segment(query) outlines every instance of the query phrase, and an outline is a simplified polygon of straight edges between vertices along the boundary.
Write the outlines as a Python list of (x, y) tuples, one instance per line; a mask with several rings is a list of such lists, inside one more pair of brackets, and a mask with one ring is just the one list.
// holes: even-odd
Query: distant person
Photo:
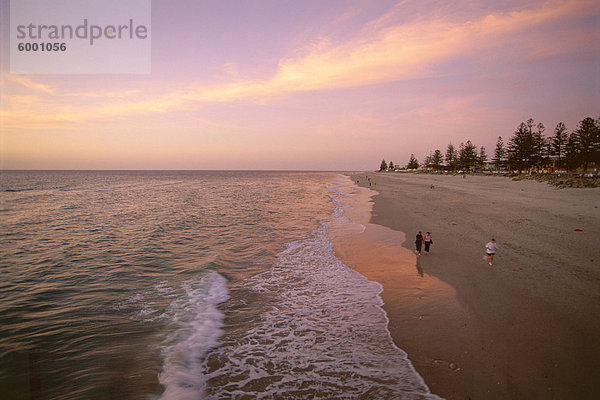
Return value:
[(423, 242), (423, 236), (421, 231), (420, 230), (416, 236), (415, 244), (416, 246), (416, 253), (419, 255), (421, 255), (422, 246)]
[(487, 243), (486, 248), (486, 253), (489, 265), (492, 266), (495, 253), (496, 253), (498, 247), (496, 243), (494, 238), (492, 238), (490, 242)]
[(425, 237), (424, 235), (425, 253), (428, 254), (430, 250), (430, 245), (433, 243), (431, 234), (430, 232), (426, 232)]

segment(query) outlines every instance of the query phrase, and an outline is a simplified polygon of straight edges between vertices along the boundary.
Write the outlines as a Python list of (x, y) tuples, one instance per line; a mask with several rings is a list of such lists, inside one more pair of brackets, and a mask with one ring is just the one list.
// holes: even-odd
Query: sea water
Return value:
[(3, 171), (0, 183), (0, 263), (0, 392), (12, 399), (435, 399), (402, 350), (395, 346), (387, 329), (388, 320), (380, 299), (381, 284), (369, 281), (335, 257), (327, 229), (332, 222), (344, 220), (344, 198), (352, 193), (351, 179), (334, 173), (277, 172), (64, 172)]

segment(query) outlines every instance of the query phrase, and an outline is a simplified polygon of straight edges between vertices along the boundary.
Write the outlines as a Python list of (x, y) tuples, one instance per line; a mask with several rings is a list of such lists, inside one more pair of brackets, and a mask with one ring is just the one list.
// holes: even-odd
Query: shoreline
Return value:
[[(600, 384), (595, 380), (600, 373), (600, 346), (598, 342), (600, 306), (600, 272), (595, 265), (600, 259), (600, 238), (592, 232), (600, 232), (600, 191), (593, 189), (559, 189), (533, 181), (516, 181), (486, 177), (462, 177), (427, 175), (394, 175), (370, 173), (372, 189), (376, 190), (365, 234), (356, 237), (345, 250), (336, 242), (335, 250), (343, 261), (370, 279), (382, 283), (384, 307), (390, 321), (389, 330), (398, 347), (406, 351), (409, 358), (432, 392), (447, 399), (592, 399), (600, 395)], [(431, 254), (416, 257), (412, 238), (417, 230), (432, 231), (434, 239)], [(482, 259), (484, 246), (493, 234), (500, 246), (494, 267), (490, 268)], [(368, 190), (370, 185), (364, 174), (352, 174), (351, 179)], [(414, 264), (398, 268), (397, 257), (408, 259), (409, 252)]]
[[(344, 206), (344, 213), (354, 224), (348, 226), (342, 231), (336, 226), (331, 227), (329, 236), (333, 243), (336, 256), (347, 266), (354, 269), (369, 280), (377, 282), (382, 286), (382, 291), (379, 295), (383, 303), (382, 307), (388, 319), (388, 331), (392, 340), (399, 349), (406, 353), (406, 348), (396, 340), (398, 331), (407, 326), (415, 325), (415, 321), (430, 318), (433, 304), (431, 300), (443, 298), (448, 305), (447, 311), (456, 306), (455, 292), (453, 288), (437, 279), (426, 274), (418, 268), (414, 252), (398, 245), (406, 241), (406, 235), (402, 232), (393, 230), (384, 226), (370, 223), (373, 204), (373, 191), (355, 186), (359, 190), (353, 194)], [(460, 370), (453, 361), (436, 359), (436, 364), (455, 370)], [(411, 355), (407, 354), (408, 360), (435, 398), (436, 393), (432, 391), (423, 375), (417, 371)], [(417, 304), (413, 299), (418, 299)]]

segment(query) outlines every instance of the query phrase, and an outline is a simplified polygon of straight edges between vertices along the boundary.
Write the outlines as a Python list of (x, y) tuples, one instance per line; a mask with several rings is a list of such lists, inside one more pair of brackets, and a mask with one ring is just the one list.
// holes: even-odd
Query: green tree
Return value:
[(494, 153), (494, 157), (492, 160), (496, 166), (496, 169), (498, 169), (505, 163), (506, 157), (506, 149), (505, 149), (503, 140), (501, 136), (499, 136), (496, 143), (496, 147)]
[(471, 170), (473, 168), (477, 166), (478, 162), (477, 147), (469, 140), (465, 143), (461, 143), (459, 147), (459, 156), (458, 165), (463, 169)]
[(415, 169), (419, 168), (420, 165), (414, 154), (411, 154), (409, 161), (407, 165), (407, 169)]
[(548, 163), (547, 141), (543, 133), (545, 131), (545, 127), (541, 122), (537, 124), (537, 130), (532, 133), (533, 140), (532, 145), (532, 155), (531, 153), (532, 166), (535, 166), (538, 170), (544, 167)]
[(446, 151), (445, 157), (446, 165), (448, 166), (449, 170), (455, 170), (457, 169), (458, 157), (458, 152), (452, 144), (450, 143)]
[(423, 165), (428, 166), (430, 166), (432, 162), (432, 156), (431, 154), (425, 157)]
[(593, 162), (600, 162), (600, 124), (597, 124), (593, 118), (588, 117), (581, 121), (578, 127), (575, 131), (580, 152), (580, 158), (586, 172), (587, 171), (588, 165)]
[(568, 172), (569, 171), (577, 169), (580, 163), (580, 157), (581, 153), (579, 147), (577, 135), (574, 131), (568, 136), (565, 148), (565, 161)]
[(556, 127), (554, 131), (554, 135), (551, 139), (551, 154), (557, 156), (557, 162), (556, 164), (557, 168), (561, 168), (563, 163), (566, 150), (566, 146), (568, 138), (568, 133), (565, 126), (564, 122), (559, 122)]
[(532, 127), (533, 125), (533, 120), (529, 119), (526, 123), (522, 122), (514, 133), (509, 142), (507, 153), (508, 153), (508, 160), (511, 167), (520, 170), (528, 170), (532, 167), (533, 163), (532, 155), (534, 151), (534, 140)]
[(486, 168), (488, 157), (486, 153), (485, 148), (484, 146), (481, 146), (478, 158), (478, 166), (483, 169), (484, 168)]
[(393, 171), (395, 168), (393, 161), (390, 161), (389, 166), (389, 170)]
[(438, 149), (437, 148), (434, 152), (434, 153), (431, 160), (433, 168), (435, 168), (437, 170), (441, 169), (443, 159), (442, 152)]
[(381, 163), (379, 171), (382, 172), (382, 171), (386, 171), (388, 168), (388, 166), (384, 158)]

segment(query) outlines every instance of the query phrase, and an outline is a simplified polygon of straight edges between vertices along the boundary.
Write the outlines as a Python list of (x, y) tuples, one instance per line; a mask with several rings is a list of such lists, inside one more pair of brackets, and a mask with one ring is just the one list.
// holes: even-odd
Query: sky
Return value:
[(412, 152), (420, 162), (431, 152), (469, 140), (492, 156), (498, 135), (507, 142), (520, 123), (530, 118), (545, 125), (548, 136), (560, 121), (571, 131), (586, 117), (600, 118), (600, 3), (596, 0), (552, 1), (422, 0), (295, 0), (154, 0), (151, 4), (151, 74), (11, 74), (9, 59), (9, 1), (0, 0), (0, 169), (179, 169), (376, 170), (383, 159), (406, 165)]

